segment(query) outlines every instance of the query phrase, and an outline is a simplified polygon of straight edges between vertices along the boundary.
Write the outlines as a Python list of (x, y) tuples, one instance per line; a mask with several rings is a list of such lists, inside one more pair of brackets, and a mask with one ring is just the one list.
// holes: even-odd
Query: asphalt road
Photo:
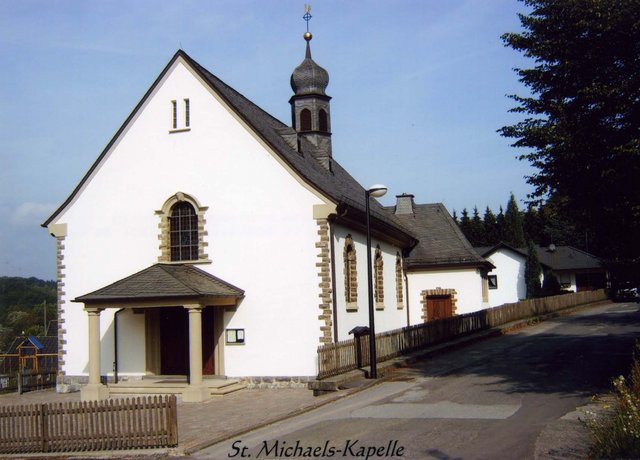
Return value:
[(589, 401), (594, 394), (609, 392), (613, 377), (627, 372), (634, 344), (640, 333), (640, 315), (637, 304), (606, 304), (565, 317), (547, 321), (504, 336), (489, 339), (444, 353), (397, 372), (389, 381), (302, 415), (213, 446), (194, 455), (201, 458), (303, 458), (486, 459), (533, 459), (536, 441), (544, 428)]

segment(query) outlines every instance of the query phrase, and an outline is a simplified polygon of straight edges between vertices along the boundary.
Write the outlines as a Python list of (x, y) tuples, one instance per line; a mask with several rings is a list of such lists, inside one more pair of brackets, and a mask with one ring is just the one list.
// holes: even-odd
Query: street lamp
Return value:
[(370, 369), (369, 378), (373, 379), (377, 378), (377, 372), (375, 334), (374, 309), (372, 276), (371, 243), (370, 212), (370, 196), (377, 198), (384, 196), (387, 191), (387, 187), (380, 184), (375, 184), (365, 191), (366, 213), (367, 250), (368, 282), (369, 321)]

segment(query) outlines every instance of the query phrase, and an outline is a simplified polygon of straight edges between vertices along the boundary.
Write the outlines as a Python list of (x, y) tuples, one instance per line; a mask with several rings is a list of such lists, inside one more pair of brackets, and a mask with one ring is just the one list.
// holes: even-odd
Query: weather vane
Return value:
[(304, 5), (305, 13), (303, 16), (303, 18), (306, 22), (307, 32), (309, 32), (309, 22), (312, 17), (312, 16), (310, 13), (311, 9), (311, 5), (307, 4)]

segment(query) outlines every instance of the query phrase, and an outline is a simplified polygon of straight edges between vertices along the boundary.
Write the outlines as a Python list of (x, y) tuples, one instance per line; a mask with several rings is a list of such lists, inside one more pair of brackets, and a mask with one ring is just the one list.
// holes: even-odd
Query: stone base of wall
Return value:
[[(307, 388), (308, 383), (315, 380), (316, 376), (251, 376), (249, 377), (229, 377), (227, 378), (238, 380), (248, 388), (255, 389), (299, 388)], [(56, 393), (68, 393), (80, 391), (82, 386), (88, 384), (88, 376), (58, 376), (56, 388)], [(134, 381), (144, 379), (140, 376), (121, 376), (118, 381)], [(115, 383), (112, 376), (106, 377), (102, 376), (103, 383)]]
[(315, 380), (315, 376), (290, 376), (284, 377), (255, 376), (251, 377), (233, 377), (234, 379), (238, 379), (241, 383), (252, 389), (267, 389), (290, 388), (307, 388), (309, 382)]

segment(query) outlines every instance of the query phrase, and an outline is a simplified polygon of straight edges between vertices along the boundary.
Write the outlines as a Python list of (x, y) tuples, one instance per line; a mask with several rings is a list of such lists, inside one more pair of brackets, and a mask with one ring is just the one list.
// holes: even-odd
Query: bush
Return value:
[(628, 381), (621, 375), (613, 381), (615, 401), (613, 411), (610, 415), (599, 418), (592, 417), (587, 423), (592, 435), (592, 443), (590, 454), (592, 458), (640, 458), (640, 345), (636, 344), (630, 376)]

